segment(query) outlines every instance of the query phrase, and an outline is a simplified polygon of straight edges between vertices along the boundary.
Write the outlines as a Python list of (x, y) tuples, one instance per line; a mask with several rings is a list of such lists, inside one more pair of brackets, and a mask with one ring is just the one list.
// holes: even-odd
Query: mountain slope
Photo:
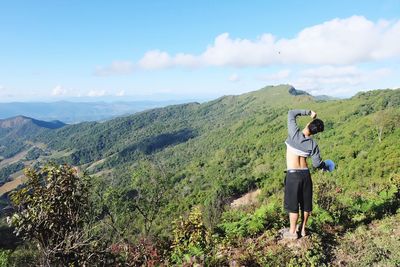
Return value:
[(50, 121), (50, 122), (38, 120), (31, 118), (23, 116), (17, 116), (12, 118), (0, 120), (0, 157), (7, 158), (11, 157), (15, 155), (23, 150), (32, 147), (28, 143), (32, 140), (37, 136), (45, 132), (50, 131), (64, 127), (66, 124), (60, 121)]
[(57, 129), (62, 127), (66, 125), (66, 124), (62, 122), (57, 120), (48, 122), (35, 119), (23, 116), (17, 116), (12, 118), (4, 119), (0, 120), (0, 128), (3, 131), (0, 137), (4, 137), (4, 135), (11, 133), (19, 136), (17, 137), (28, 138), (32, 136), (32, 135), (36, 135), (40, 129)]
[[(359, 116), (369, 114), (393, 106), (398, 107), (398, 91), (379, 91), (361, 94), (349, 100), (328, 101), (323, 103), (316, 102), (312, 96), (298, 92), (288, 85), (266, 87), (260, 90), (237, 96), (226, 96), (203, 104), (193, 103), (172, 106), (152, 110), (100, 123), (93, 122), (70, 125), (54, 131), (46, 131), (30, 140), (36, 142), (45, 143), (49, 149), (56, 151), (63, 151), (65, 156), (54, 158), (60, 162), (67, 162), (74, 165), (83, 165), (88, 166), (95, 162), (102, 161), (90, 170), (94, 172), (110, 169), (115, 170), (122, 168), (128, 163), (150, 155), (159, 155), (164, 158), (171, 150), (177, 153), (189, 153), (191, 147), (202, 146), (194, 153), (181, 158), (181, 162), (190, 161), (194, 157), (210, 157), (219, 149), (226, 150), (230, 145), (228, 141), (237, 147), (242, 142), (247, 143), (251, 140), (258, 140), (257, 144), (251, 144), (263, 147), (261, 140), (266, 144), (280, 150), (285, 134), (285, 117), (288, 109), (293, 107), (315, 108), (327, 123), (327, 132), (320, 136), (327, 136), (343, 123), (348, 123), (349, 118), (355, 119)], [(373, 101), (383, 98), (382, 103)], [(228, 140), (235, 136), (238, 140)], [(252, 136), (248, 136), (250, 132), (254, 132)], [(250, 159), (248, 163), (255, 164)], [(224, 135), (227, 139), (220, 139)]]
[[(379, 142), (377, 127), (374, 123), (379, 113), (388, 110), (397, 118), (399, 106), (399, 90), (382, 90), (362, 93), (348, 100), (340, 100), (321, 102), (315, 101), (312, 96), (290, 93), (293, 87), (286, 85), (269, 87), (253, 92), (237, 96), (226, 96), (203, 104), (193, 103), (156, 109), (100, 123), (85, 123), (67, 126), (55, 131), (47, 132), (33, 140), (46, 143), (51, 150), (64, 152), (54, 160), (89, 168), (90, 173), (112, 173), (111, 177), (120, 177), (113, 183), (126, 184), (129, 180), (131, 168), (138, 160), (150, 158), (162, 162), (175, 173), (179, 182), (175, 187), (187, 201), (184, 205), (186, 210), (191, 205), (205, 200), (206, 196), (211, 197), (209, 193), (223, 187), (223, 196), (228, 198), (239, 195), (268, 181), (268, 192), (280, 191), (282, 172), (285, 168), (283, 141), (286, 135), (286, 113), (291, 108), (313, 108), (326, 123), (326, 131), (318, 137), (323, 157), (334, 159), (338, 166), (337, 178), (343, 182), (359, 173), (363, 175), (347, 185), (357, 187), (381, 172), (385, 176), (398, 166), (396, 159), (398, 154), (396, 136), (399, 127), (386, 127), (383, 141)], [(381, 162), (381, 167), (360, 169), (366, 161), (371, 165), (375, 161)], [(385, 161), (379, 156), (383, 153), (389, 153)], [(392, 139), (383, 150), (382, 145)], [(306, 118), (301, 118), (299, 123), (305, 123)]]
[[(327, 173), (312, 171), (315, 193), (311, 230), (313, 234), (305, 249), (301, 250), (307, 261), (316, 265), (333, 263), (336, 257), (347, 258), (348, 254), (343, 254), (336, 242), (351, 242), (352, 232), (382, 218), (395, 216), (399, 208), (400, 180), (400, 90), (379, 90), (360, 93), (350, 99), (342, 100), (318, 101), (312, 96), (298, 92), (289, 85), (268, 87), (238, 96), (226, 96), (203, 104), (192, 103), (151, 110), (101, 123), (94, 122), (70, 125), (54, 130), (47, 130), (23, 140), (35, 143), (43, 143), (52, 155), (38, 157), (39, 161), (52, 160), (61, 163), (68, 162), (91, 174), (96, 193), (98, 209), (110, 213), (117, 229), (129, 230), (125, 237), (135, 241), (146, 222), (142, 214), (129, 206), (136, 201), (137, 193), (156, 192), (163, 197), (152, 222), (151, 234), (170, 240), (174, 225), (170, 222), (199, 204), (203, 209), (204, 223), (223, 241), (215, 251), (223, 251), (224, 244), (229, 244), (229, 251), (242, 251), (237, 259), (249, 257), (242, 264), (262, 265), (270, 260), (281, 266), (290, 255), (299, 265), (302, 258), (292, 252), (288, 254), (285, 245), (277, 244), (278, 229), (286, 224), (286, 215), (282, 209), (284, 171), (286, 167), (284, 141), (287, 134), (287, 110), (301, 108), (314, 110), (325, 123), (325, 131), (314, 137), (318, 142), (323, 159), (332, 159), (337, 165), (335, 172)], [(253, 207), (236, 210), (229, 210), (229, 201), (257, 188), (261, 189), (260, 201)], [(151, 172), (142, 171), (145, 164), (153, 164), (161, 170), (163, 179), (155, 183)], [(268, 242), (255, 244), (273, 256), (259, 259), (259, 250), (247, 251), (253, 242)], [(297, 120), (301, 128), (309, 121), (310, 117), (302, 117)], [(365, 240), (357, 249), (362, 253)], [(400, 243), (394, 239), (391, 249)], [(147, 205), (146, 210), (153, 210), (155, 206)], [(244, 247), (243, 238), (250, 243)], [(374, 253), (379, 253), (379, 249), (374, 249)]]

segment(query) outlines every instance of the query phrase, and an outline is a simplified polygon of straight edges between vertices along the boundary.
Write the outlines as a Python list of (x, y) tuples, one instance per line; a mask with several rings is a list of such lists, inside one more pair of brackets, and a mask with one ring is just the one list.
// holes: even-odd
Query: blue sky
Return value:
[(228, 94), (237, 94), (258, 89), (266, 85), (288, 83), (314, 94), (325, 94), (344, 97), (350, 96), (361, 90), (400, 87), (400, 45), (400, 1), (235, 1), (70, 1), (0, 0), (0, 102), (17, 101), (50, 101), (74, 99), (116, 99), (120, 100), (149, 99), (153, 100), (170, 99), (208, 99)]

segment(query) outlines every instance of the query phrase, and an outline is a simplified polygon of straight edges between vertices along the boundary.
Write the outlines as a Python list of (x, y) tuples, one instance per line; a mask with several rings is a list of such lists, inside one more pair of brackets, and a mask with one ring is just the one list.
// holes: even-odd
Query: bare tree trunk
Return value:
[(376, 127), (377, 131), (378, 141), (381, 142), (382, 140), (383, 126), (378, 126)]

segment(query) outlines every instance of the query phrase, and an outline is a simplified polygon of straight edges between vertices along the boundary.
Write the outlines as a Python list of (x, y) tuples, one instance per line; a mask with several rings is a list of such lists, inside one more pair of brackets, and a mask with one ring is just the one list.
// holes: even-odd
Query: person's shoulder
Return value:
[(312, 146), (313, 149), (318, 148), (318, 144), (317, 141), (312, 138), (310, 138), (310, 142)]

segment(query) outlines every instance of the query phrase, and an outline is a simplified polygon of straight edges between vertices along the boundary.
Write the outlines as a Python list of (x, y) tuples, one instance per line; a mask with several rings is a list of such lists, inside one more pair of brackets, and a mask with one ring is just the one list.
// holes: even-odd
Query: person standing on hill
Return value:
[[(317, 114), (313, 111), (309, 110), (290, 110), (288, 113), (288, 137), (285, 142), (287, 149), (286, 157), (287, 161), (287, 170), (285, 179), (284, 206), (285, 210), (289, 213), (290, 227), (288, 231), (283, 233), (283, 238), (293, 240), (298, 238), (296, 226), (299, 215), (299, 206), (301, 211), (302, 217), (301, 227), (298, 230), (301, 236), (306, 236), (306, 224), (312, 210), (312, 182), (310, 172), (306, 161), (307, 157), (311, 157), (313, 167), (319, 169), (328, 170), (328, 166), (322, 161), (317, 143), (311, 137), (311, 136), (324, 131), (324, 124), (322, 120), (316, 118)], [(313, 120), (307, 124), (301, 132), (296, 123), (296, 116), (310, 116)]]

